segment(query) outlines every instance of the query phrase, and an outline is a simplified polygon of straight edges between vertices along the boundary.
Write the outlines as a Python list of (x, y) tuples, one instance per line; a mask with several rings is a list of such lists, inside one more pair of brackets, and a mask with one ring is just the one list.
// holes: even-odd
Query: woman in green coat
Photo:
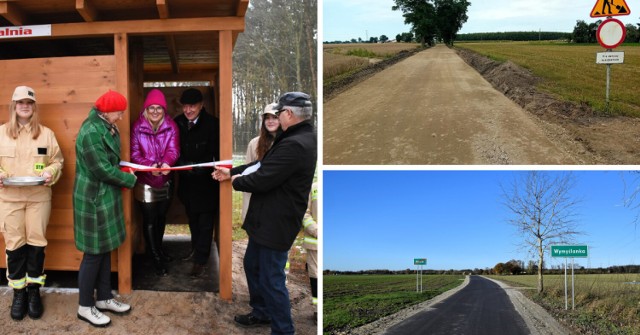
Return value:
[[(113, 299), (110, 282), (111, 252), (120, 246), (125, 238), (125, 230), (121, 187), (132, 188), (136, 182), (135, 175), (121, 171), (119, 167), (120, 157), (120, 136), (115, 122), (121, 120), (127, 105), (126, 98), (118, 93), (110, 90), (98, 99), (81, 127), (76, 140), (76, 171), (73, 196), (75, 244), (78, 249), (84, 253), (78, 274), (79, 300), (78, 318), (88, 322), (93, 326), (104, 327), (110, 324), (110, 318), (100, 311), (108, 311), (118, 314), (126, 314), (131, 310), (131, 306)], [(94, 287), (98, 293), (94, 300)]]

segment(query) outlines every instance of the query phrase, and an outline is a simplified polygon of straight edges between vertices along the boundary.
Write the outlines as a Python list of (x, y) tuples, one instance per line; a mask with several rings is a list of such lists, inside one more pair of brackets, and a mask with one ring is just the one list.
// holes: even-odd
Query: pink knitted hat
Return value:
[(162, 106), (165, 110), (167, 109), (167, 105), (165, 96), (160, 90), (156, 89), (152, 89), (147, 95), (146, 99), (145, 99), (143, 107), (143, 111), (147, 109), (149, 106), (154, 105), (158, 105)]

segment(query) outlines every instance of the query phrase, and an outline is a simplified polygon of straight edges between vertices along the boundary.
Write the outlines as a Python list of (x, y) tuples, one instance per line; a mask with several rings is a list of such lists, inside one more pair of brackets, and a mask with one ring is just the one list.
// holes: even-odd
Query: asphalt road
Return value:
[(495, 283), (491, 281), (478, 276), (471, 276), (469, 284), (449, 298), (434, 305), (427, 310), (420, 312), (388, 329), (385, 335), (418, 335), (422, 334), (437, 335), (469, 334), (480, 335), (488, 335), (505, 334), (514, 335), (531, 333), (527, 327), (524, 320), (516, 310), (503, 289)]

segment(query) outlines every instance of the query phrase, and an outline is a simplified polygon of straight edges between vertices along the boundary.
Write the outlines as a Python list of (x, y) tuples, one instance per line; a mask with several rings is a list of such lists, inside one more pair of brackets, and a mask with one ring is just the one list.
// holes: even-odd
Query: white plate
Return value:
[(44, 184), (46, 179), (42, 177), (30, 176), (27, 176), (23, 177), (11, 177), (5, 178), (2, 183), (6, 186), (29, 186), (42, 185)]

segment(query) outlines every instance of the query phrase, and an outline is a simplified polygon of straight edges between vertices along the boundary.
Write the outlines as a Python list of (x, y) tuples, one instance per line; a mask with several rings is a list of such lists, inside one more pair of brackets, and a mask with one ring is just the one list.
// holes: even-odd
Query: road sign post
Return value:
[[(598, 53), (596, 63), (601, 64), (599, 61), (601, 58), (609, 61), (601, 63), (606, 65), (606, 91), (605, 112), (609, 112), (610, 75), (611, 71), (611, 64), (618, 63), (622, 63), (623, 57), (619, 57), (619, 53), (612, 53), (612, 49), (617, 47), (625, 40), (626, 34), (626, 28), (622, 22), (616, 19), (611, 18), (611, 11), (610, 9), (608, 18), (601, 23), (598, 27), (596, 34), (597, 39), (600, 45), (607, 49), (605, 53)], [(625, 14), (615, 14), (617, 15), (627, 15), (630, 13), (625, 8)], [(594, 12), (592, 12), (592, 18), (594, 16)], [(595, 5), (594, 10), (597, 6), (598, 4)], [(604, 13), (604, 6), (602, 11)]]
[(551, 248), (551, 257), (564, 257), (565, 259), (564, 286), (565, 284), (565, 310), (568, 310), (568, 301), (567, 268), (568, 258), (572, 259), (571, 267), (572, 291), (572, 309), (575, 309), (575, 287), (574, 266), (574, 262), (573, 258), (588, 258), (588, 245), (552, 245)]
[(417, 266), (416, 271), (416, 292), (419, 292), (417, 293), (423, 292), (423, 266), (425, 266), (427, 262), (427, 258), (414, 258), (414, 265), (416, 265)]

